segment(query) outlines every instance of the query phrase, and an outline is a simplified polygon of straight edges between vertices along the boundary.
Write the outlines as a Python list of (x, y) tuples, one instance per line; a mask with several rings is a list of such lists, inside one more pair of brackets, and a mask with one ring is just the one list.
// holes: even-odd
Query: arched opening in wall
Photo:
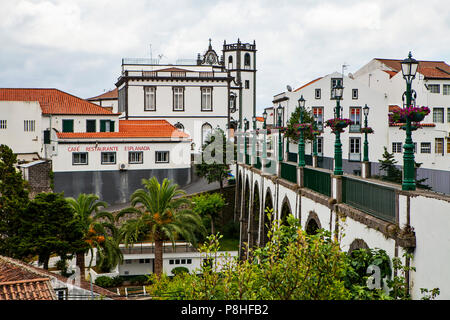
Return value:
[(249, 178), (244, 176), (246, 181), (245, 182), (245, 186), (243, 195), (244, 197), (244, 202), (241, 213), (240, 222), (241, 226), (240, 228), (241, 232), (240, 251), (240, 257), (241, 259), (245, 259), (246, 257), (248, 241), (248, 217), (249, 213), (250, 193)]
[(244, 58), (244, 68), (246, 69), (250, 69), (251, 62), (251, 58), (249, 53), (245, 53)]
[(233, 57), (231, 54), (228, 58), (228, 69), (233, 69)]
[(290, 204), (288, 199), (285, 197), (282, 205), (280, 217), (280, 224), (283, 225), (287, 225), (287, 218), (292, 212)]
[(212, 126), (208, 123), (204, 123), (202, 126), (202, 137), (201, 135), (202, 146), (204, 145), (208, 137), (212, 132)]
[(362, 239), (356, 238), (358, 239), (354, 239), (350, 245), (348, 252), (349, 255), (351, 255), (353, 251), (361, 249), (369, 249), (369, 247), (366, 242)]
[(261, 218), (262, 220), (260, 233), (261, 231), (261, 235), (262, 233), (260, 246), (264, 246), (268, 241), (268, 233), (271, 227), (271, 223), (272, 221), (268, 219), (267, 212), (265, 211), (269, 210), (272, 211), (272, 220), (273, 218), (273, 203), (272, 196), (270, 188), (267, 188), (264, 204), (263, 213)]
[(312, 211), (309, 214), (307, 221), (306, 220), (305, 230), (308, 235), (312, 235), (317, 234), (317, 233), (321, 227), (320, 221), (316, 213)]
[(260, 216), (260, 199), (258, 183), (255, 183), (253, 193), (253, 198), (252, 209), (250, 213), (249, 224), (249, 247), (253, 247), (257, 246), (258, 235), (258, 231)]

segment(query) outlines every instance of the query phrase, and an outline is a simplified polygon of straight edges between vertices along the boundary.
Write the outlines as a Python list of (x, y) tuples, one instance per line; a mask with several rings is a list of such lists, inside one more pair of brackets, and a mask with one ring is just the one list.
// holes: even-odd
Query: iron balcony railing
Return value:
[(327, 172), (317, 170), (305, 167), (303, 171), (304, 183), (304, 187), (312, 190), (329, 197), (331, 196), (331, 174)]
[(281, 164), (281, 178), (285, 179), (293, 183), (297, 183), (297, 166), (289, 163), (283, 162)]
[(396, 206), (395, 208), (396, 198), (395, 189), (387, 186), (368, 182), (357, 179), (353, 179), (349, 177), (342, 177), (342, 202), (357, 208), (371, 215), (389, 222), (396, 223)]
[[(155, 247), (153, 246), (148, 246), (134, 245), (136, 246), (125, 248), (127, 247), (120, 247), (122, 254), (150, 254), (155, 253)], [(176, 244), (175, 247), (171, 244), (169, 245), (164, 245), (163, 248), (163, 253), (173, 253), (192, 252), (196, 252), (199, 251), (190, 244)]]

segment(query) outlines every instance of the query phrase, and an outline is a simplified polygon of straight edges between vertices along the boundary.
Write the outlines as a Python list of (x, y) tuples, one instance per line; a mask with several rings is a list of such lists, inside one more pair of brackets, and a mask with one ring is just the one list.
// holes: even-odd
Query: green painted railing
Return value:
[(283, 162), (281, 164), (281, 178), (285, 179), (293, 183), (297, 183), (297, 167), (298, 166)]
[(262, 165), (261, 161), (261, 157), (256, 157), (256, 164), (254, 166), (256, 167), (254, 168), (261, 169)]
[(342, 202), (357, 208), (369, 214), (386, 221), (396, 223), (396, 211), (395, 206), (396, 200), (395, 189), (385, 186), (346, 177), (342, 177)]
[(303, 171), (304, 175), (303, 174), (304, 180), (304, 187), (325, 195), (329, 197), (331, 196), (331, 177), (330, 173), (325, 172), (308, 168), (305, 167)]
[(295, 162), (296, 164), (298, 160), (298, 156), (297, 153), (295, 153), (289, 152), (287, 156), (287, 160), (290, 162)]
[(245, 163), (248, 165), (252, 164), (251, 163), (251, 156), (248, 154), (246, 154), (245, 157)]

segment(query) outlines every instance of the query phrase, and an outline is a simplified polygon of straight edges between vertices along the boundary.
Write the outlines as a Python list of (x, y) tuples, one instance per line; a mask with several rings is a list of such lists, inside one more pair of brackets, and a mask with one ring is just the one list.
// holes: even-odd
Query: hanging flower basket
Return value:
[(360, 132), (363, 133), (371, 134), (375, 132), (374, 131), (371, 127), (365, 127), (361, 128)]
[[(414, 122), (412, 123), (411, 124), (411, 131), (414, 131), (420, 128), (422, 128), (422, 124), (421, 126), (420, 122)], [(406, 125), (403, 125), (398, 129), (402, 130), (406, 130)]]
[(421, 107), (412, 107), (396, 110), (389, 114), (389, 121), (391, 124), (396, 123), (405, 123), (407, 118), (414, 122), (419, 122), (423, 120), (425, 116), (429, 114), (431, 110), (427, 107), (423, 106)]
[(302, 123), (300, 124), (295, 124), (294, 127), (296, 130), (301, 131), (311, 131), (312, 129), (312, 125), (309, 123)]
[(352, 124), (353, 124), (353, 121), (349, 119), (341, 118), (333, 118), (326, 121), (325, 124), (326, 127), (330, 127), (332, 130), (332, 132), (344, 132), (344, 130), (343, 129)]
[(316, 136), (317, 136), (321, 134), (321, 131), (319, 130), (312, 130), (312, 134)]

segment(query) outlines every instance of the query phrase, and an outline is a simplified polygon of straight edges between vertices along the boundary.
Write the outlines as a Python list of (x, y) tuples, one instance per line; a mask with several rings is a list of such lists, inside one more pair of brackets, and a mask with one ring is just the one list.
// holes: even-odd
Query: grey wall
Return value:
[(182, 169), (162, 169), (110, 171), (95, 171), (73, 172), (54, 172), (54, 180), (55, 192), (64, 192), (65, 197), (72, 197), (76, 198), (80, 193), (92, 193), (98, 195), (100, 199), (110, 204), (125, 203), (129, 201), (131, 195), (135, 190), (143, 187), (141, 181), (143, 178), (148, 179), (155, 176), (161, 184), (165, 177), (182, 187), (190, 183), (192, 174), (191, 168), (186, 168)]

